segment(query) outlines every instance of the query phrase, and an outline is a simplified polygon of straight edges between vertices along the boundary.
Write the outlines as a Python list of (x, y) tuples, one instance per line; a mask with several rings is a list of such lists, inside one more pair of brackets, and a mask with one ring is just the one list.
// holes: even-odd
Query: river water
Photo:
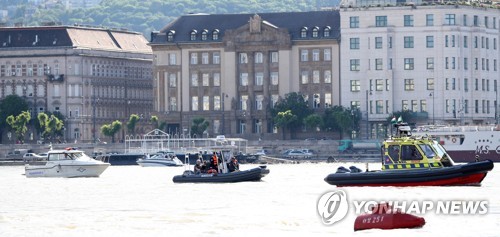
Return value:
[[(201, 236), (334, 236), (338, 234), (366, 236), (414, 236), (419, 235), (442, 236), (500, 236), (500, 172), (498, 167), (488, 174), (481, 187), (410, 187), (406, 188), (384, 187), (367, 187), (343, 188), (350, 200), (416, 200), (420, 201), (459, 200), (485, 200), (489, 203), (487, 215), (446, 215), (429, 212), (422, 215), (426, 220), (426, 225), (418, 229), (352, 231), (356, 215), (352, 209), (342, 221), (328, 226), (323, 224), (316, 210), (317, 201), (324, 192), (339, 190), (334, 186), (329, 185), (322, 180), (328, 174), (336, 170), (339, 164), (320, 163), (316, 164), (291, 164), (269, 165), (271, 173), (260, 182), (220, 184), (173, 184), (172, 176), (182, 173), (183, 167), (110, 166), (99, 178), (25, 178), (23, 166), (0, 167), (0, 236)], [(255, 165), (241, 165), (242, 169), (251, 168)], [(377, 164), (370, 164), (370, 168), (376, 168)]]

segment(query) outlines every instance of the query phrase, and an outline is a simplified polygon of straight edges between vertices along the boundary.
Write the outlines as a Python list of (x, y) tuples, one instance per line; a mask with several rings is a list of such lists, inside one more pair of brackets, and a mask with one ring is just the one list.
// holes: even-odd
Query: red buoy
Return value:
[(409, 228), (414, 228), (421, 227), (426, 223), (424, 218), (405, 213), (395, 209), (387, 203), (382, 203), (377, 205), (372, 208), (371, 213), (363, 214), (359, 216), (355, 219), (354, 228), (355, 231), (361, 230), (372, 229), (386, 229)]

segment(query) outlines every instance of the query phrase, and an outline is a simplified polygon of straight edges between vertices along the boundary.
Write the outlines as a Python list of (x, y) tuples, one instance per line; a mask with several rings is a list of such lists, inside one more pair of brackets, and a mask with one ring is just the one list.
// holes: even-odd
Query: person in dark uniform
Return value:
[(202, 171), (202, 167), (203, 169), (201, 162), (202, 161), (198, 159), (196, 162), (195, 167), (194, 165), (194, 170), (195, 174), (200, 174)]
[(232, 157), (230, 161), (227, 165), (228, 165), (228, 168), (229, 172), (239, 171), (239, 165), (235, 157)]

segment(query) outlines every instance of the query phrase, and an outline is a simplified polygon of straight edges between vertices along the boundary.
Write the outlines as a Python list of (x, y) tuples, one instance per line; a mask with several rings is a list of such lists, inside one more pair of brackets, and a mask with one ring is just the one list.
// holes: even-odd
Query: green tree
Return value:
[(163, 132), (167, 126), (167, 122), (166, 121), (162, 121), (162, 123), (161, 121), (158, 127), (158, 129), (162, 130)]
[(64, 126), (64, 120), (60, 118), (60, 113), (57, 113), (51, 114), (42, 112), (40, 113), (39, 113), (37, 117), (40, 128), (42, 132), (42, 138), (45, 139), (59, 139), (62, 134)]
[(114, 139), (116, 133), (122, 128), (122, 124), (119, 120), (115, 120), (110, 124), (106, 124), (101, 126), (101, 132), (106, 136), (108, 136), (112, 138), (112, 142), (113, 144), (115, 140)]
[(195, 134), (199, 137), (202, 137), (203, 133), (209, 126), (210, 125), (208, 121), (205, 120), (205, 118), (199, 117), (198, 118), (194, 118), (192, 121), (191, 132), (191, 136), (194, 136)]
[(304, 119), (304, 123), (307, 129), (314, 131), (315, 129), (321, 125), (323, 121), (321, 116), (316, 114), (311, 114)]
[(277, 116), (274, 117), (274, 122), (277, 128), (282, 128), (282, 136), (284, 140), (285, 138), (285, 131), (288, 127), (290, 130), (290, 128), (297, 120), (298, 119), (296, 115), (292, 114), (292, 110), (288, 110), (284, 112), (278, 112)]
[(158, 118), (157, 116), (153, 115), (152, 115), (150, 119), (151, 124), (152, 124), (154, 129), (158, 128), (159, 127)]
[(24, 143), (24, 137), (28, 129), (26, 125), (31, 119), (31, 114), (27, 111), (23, 111), (18, 115), (14, 117), (14, 115), (12, 115), (8, 116), (6, 120), (7, 124), (11, 126), (11, 127), (14, 131), (16, 135), (16, 139), (22, 143)]
[(361, 119), (361, 114), (358, 109), (351, 109), (345, 108), (341, 106), (334, 106), (325, 110), (323, 117), (323, 129), (326, 131), (332, 131), (339, 132), (341, 138), (343, 138), (345, 132), (349, 130), (352, 135), (352, 131), (359, 131), (359, 122)]
[(293, 93), (286, 94), (284, 99), (280, 99), (271, 110), (271, 114), (274, 121), (281, 121), (284, 117), (278, 118), (277, 117), (280, 112), (284, 112), (289, 110), (291, 114), (296, 118), (286, 123), (290, 123), (285, 127), (290, 129), (292, 139), (295, 131), (299, 131), (304, 123), (304, 118), (312, 114), (313, 110), (309, 108), (308, 104), (303, 95), (295, 92), (291, 92)]
[(0, 143), (1, 141), (3, 132), (7, 124), (6, 121), (7, 117), (11, 115), (16, 116), (20, 114), (24, 111), (28, 111), (28, 104), (23, 98), (16, 95), (9, 95), (4, 98), (0, 103)]
[(127, 123), (127, 126), (128, 132), (134, 135), (135, 135), (135, 129), (137, 124), (140, 119), (140, 117), (136, 114), (131, 114)]

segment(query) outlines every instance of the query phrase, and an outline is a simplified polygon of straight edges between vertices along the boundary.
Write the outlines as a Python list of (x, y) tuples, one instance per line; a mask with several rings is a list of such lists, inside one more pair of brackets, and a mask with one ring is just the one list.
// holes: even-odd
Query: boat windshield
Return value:
[(427, 144), (419, 144), (420, 147), (422, 151), (423, 151), (427, 158), (434, 158), (436, 154), (435, 153), (431, 147)]
[(433, 145), (432, 145), (438, 156), (442, 158), (446, 156), (447, 156), (447, 154), (444, 148), (445, 147), (442, 147), (439, 143), (435, 142), (434, 141)]

